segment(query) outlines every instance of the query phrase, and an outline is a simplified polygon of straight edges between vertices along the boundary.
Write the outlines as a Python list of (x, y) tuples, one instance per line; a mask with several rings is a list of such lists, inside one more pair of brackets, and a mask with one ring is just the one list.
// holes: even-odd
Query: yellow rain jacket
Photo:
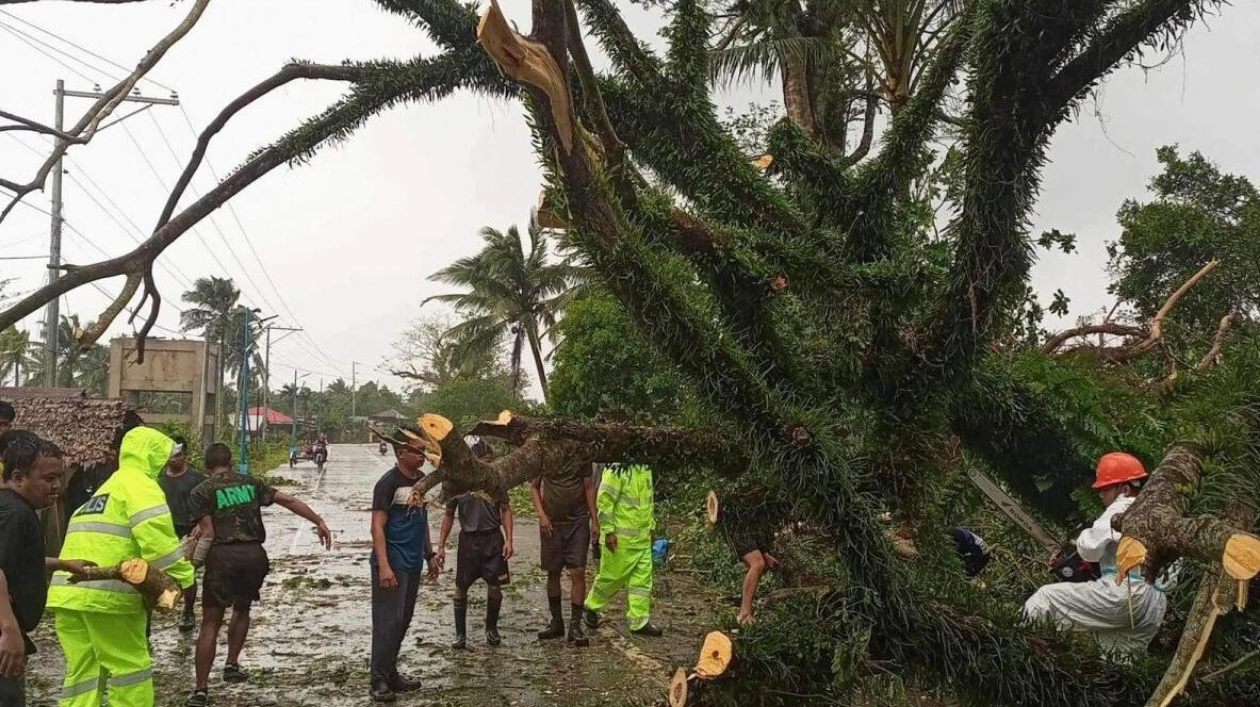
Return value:
[[(121, 444), (119, 468), (70, 519), (60, 558), (89, 560), (105, 568), (135, 558), (141, 558), (170, 575), (183, 589), (193, 584), (194, 568), (184, 556), (164, 494), (156, 480), (171, 457), (175, 442), (159, 431), (146, 427), (137, 427), (127, 433)], [(143, 613), (145, 609), (142, 596), (131, 586), (116, 580), (89, 581), (71, 584), (65, 571), (53, 575), (47, 603), (48, 608), (107, 614)]]

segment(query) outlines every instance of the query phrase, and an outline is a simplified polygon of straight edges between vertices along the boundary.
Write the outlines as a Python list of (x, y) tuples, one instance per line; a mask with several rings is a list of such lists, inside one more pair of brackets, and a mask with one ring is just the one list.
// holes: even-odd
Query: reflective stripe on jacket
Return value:
[[(88, 560), (102, 567), (111, 567), (130, 559), (141, 558), (170, 575), (180, 586), (186, 588), (192, 584), (194, 569), (183, 553), (164, 494), (156, 481), (174, 449), (174, 441), (153, 428), (137, 427), (126, 434), (121, 445), (119, 468), (69, 520), (60, 558)], [(71, 585), (68, 573), (58, 572), (53, 576), (47, 603), (49, 608), (113, 614), (144, 612), (143, 597), (132, 587), (118, 580), (89, 581)]]
[(639, 464), (627, 466), (612, 464), (604, 468), (597, 498), (598, 521), (602, 537), (615, 532), (619, 543), (637, 546), (650, 546), (655, 527), (652, 471), (649, 467)]

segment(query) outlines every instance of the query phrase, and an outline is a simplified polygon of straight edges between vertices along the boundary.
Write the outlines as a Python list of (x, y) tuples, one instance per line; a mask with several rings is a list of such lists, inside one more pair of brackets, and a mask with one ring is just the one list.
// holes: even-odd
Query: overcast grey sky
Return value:
[[(156, 275), (167, 303), (159, 324), (177, 331), (179, 295), (196, 276), (229, 275), (244, 289), (246, 301), (307, 334), (286, 339), (273, 348), (273, 384), (279, 386), (299, 368), (309, 384), (350, 376), (352, 361), (358, 362), (359, 378), (396, 382), (381, 369), (394, 341), (425, 297), (443, 290), (425, 279), (434, 270), (477, 249), (479, 227), (524, 224), (540, 190), (540, 174), (519, 105), (461, 94), (436, 105), (409, 105), (378, 117), (344, 145), (323, 150), (308, 166), (276, 170), (232, 201), (235, 212), (223, 209), (169, 249)], [(324, 62), (435, 53), (422, 32), (368, 0), (215, 0), (194, 29), (149, 76), (178, 91), (183, 108), (157, 107), (101, 134), (87, 147), (72, 148), (65, 183), (65, 260), (80, 263), (127, 251), (148, 232), (193, 145), (198, 131), (228, 102), (293, 58)], [(1191, 30), (1182, 56), (1149, 73), (1130, 68), (1112, 77), (1075, 122), (1057, 131), (1032, 226), (1078, 233), (1078, 255), (1043, 253), (1033, 275), (1044, 298), (1060, 287), (1072, 298), (1072, 318), (1107, 306), (1104, 243), (1116, 237), (1115, 212), (1125, 197), (1142, 197), (1155, 167), (1154, 148), (1172, 142), (1204, 153), (1230, 172), (1260, 177), (1260, 98), (1251, 74), (1260, 62), (1260, 5), (1246, 2)], [(179, 23), (191, 4), (156, 1), (118, 6), (55, 2), (3, 6), (0, 23), (83, 59), (88, 66), (39, 46), (71, 67), (61, 66), (0, 25), (0, 107), (51, 124), (54, 82), (62, 77), (70, 90), (109, 85), (124, 72), (32, 28), (24, 20), (127, 67), (133, 66), (155, 40)], [(220, 177), (258, 147), (335, 100), (341, 91), (335, 83), (292, 83), (238, 115), (212, 145), (209, 158)], [(0, 228), (0, 255), (39, 255), (47, 252), (48, 216), (32, 208), (20, 207)], [(0, 134), (0, 174), (25, 181), (50, 145), (28, 132)], [(29, 292), (44, 278), (43, 262), (0, 260), (0, 278), (18, 277), (10, 291)], [(90, 322), (107, 301), (103, 293), (84, 287), (67, 296), (62, 309)], [(636, 6), (618, 2), (643, 38), (656, 44), (659, 22)], [(722, 102), (742, 107), (754, 99), (774, 99), (774, 87), (752, 87), (721, 95)], [(509, 18), (528, 28), (528, 2), (504, 0)], [(67, 125), (77, 119), (89, 102), (67, 99)], [(193, 185), (206, 190), (215, 182), (204, 166)], [(146, 81), (143, 93), (167, 97), (170, 91)], [(35, 194), (26, 203), (47, 210), (48, 196)], [(37, 334), (36, 316), (22, 323)], [(104, 282), (103, 289), (115, 293), (119, 282)]]

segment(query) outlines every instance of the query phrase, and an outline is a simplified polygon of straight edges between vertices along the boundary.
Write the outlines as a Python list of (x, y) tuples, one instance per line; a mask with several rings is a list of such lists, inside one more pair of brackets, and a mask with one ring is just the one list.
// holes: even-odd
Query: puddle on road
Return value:
[[(401, 696), (396, 704), (453, 707), (508, 705), (523, 707), (596, 707), (646, 702), (662, 698), (674, 666), (693, 664), (701, 640), (711, 625), (712, 598), (700, 598), (689, 575), (658, 576), (656, 616), (668, 632), (662, 640), (630, 637), (624, 629), (624, 595), (612, 606), (589, 648), (577, 649), (561, 643), (540, 643), (534, 635), (548, 620), (543, 575), (538, 566), (538, 530), (532, 520), (517, 518), (512, 585), (506, 588), (500, 627), (504, 645), (491, 649), (484, 644), (485, 587), (475, 584), (469, 598), (470, 651), (451, 652), (455, 531), (448, 551), (449, 565), (436, 582), (422, 585), (414, 619), (402, 652), (400, 671), (423, 679), (426, 686), (420, 693)], [(374, 446), (336, 445), (321, 480), (310, 464), (274, 472), (303, 484), (283, 489), (301, 497), (325, 518), (337, 537), (333, 551), (323, 551), (308, 523), (277, 507), (266, 510), (267, 546), (272, 565), (241, 661), (255, 675), (248, 685), (225, 685), (221, 680), (226, 630), (221, 633), (219, 651), (211, 681), (211, 700), (218, 707), (347, 707), (367, 704), (371, 623), (368, 555), (371, 547), (368, 508), (372, 487), (384, 469)], [(182, 707), (192, 684), (194, 633), (180, 634), (173, 616), (156, 616), (152, 640), (159, 707)], [(36, 637), (41, 652), (32, 662), (31, 707), (52, 707), (64, 664), (52, 630), (52, 616), (46, 616)], [(430, 509), (430, 526), (436, 537), (442, 510)]]

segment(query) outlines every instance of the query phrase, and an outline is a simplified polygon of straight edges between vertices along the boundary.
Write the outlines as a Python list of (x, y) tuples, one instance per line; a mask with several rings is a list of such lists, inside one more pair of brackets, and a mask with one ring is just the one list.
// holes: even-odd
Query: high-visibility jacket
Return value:
[[(180, 586), (186, 588), (193, 583), (194, 567), (184, 556), (164, 494), (156, 480), (175, 449), (173, 440), (153, 428), (137, 427), (126, 434), (120, 447), (119, 468), (70, 518), (60, 558), (89, 560), (102, 567), (114, 566), (126, 560), (141, 558), (170, 575)], [(71, 584), (65, 571), (53, 575), (47, 603), (48, 608), (114, 614), (144, 612), (143, 598), (134, 587), (117, 580), (88, 581)]]
[(653, 476), (650, 468), (641, 464), (627, 465), (613, 464), (604, 467), (597, 499), (598, 521), (602, 538), (614, 533), (621, 545), (650, 547), (655, 526), (653, 488)]

